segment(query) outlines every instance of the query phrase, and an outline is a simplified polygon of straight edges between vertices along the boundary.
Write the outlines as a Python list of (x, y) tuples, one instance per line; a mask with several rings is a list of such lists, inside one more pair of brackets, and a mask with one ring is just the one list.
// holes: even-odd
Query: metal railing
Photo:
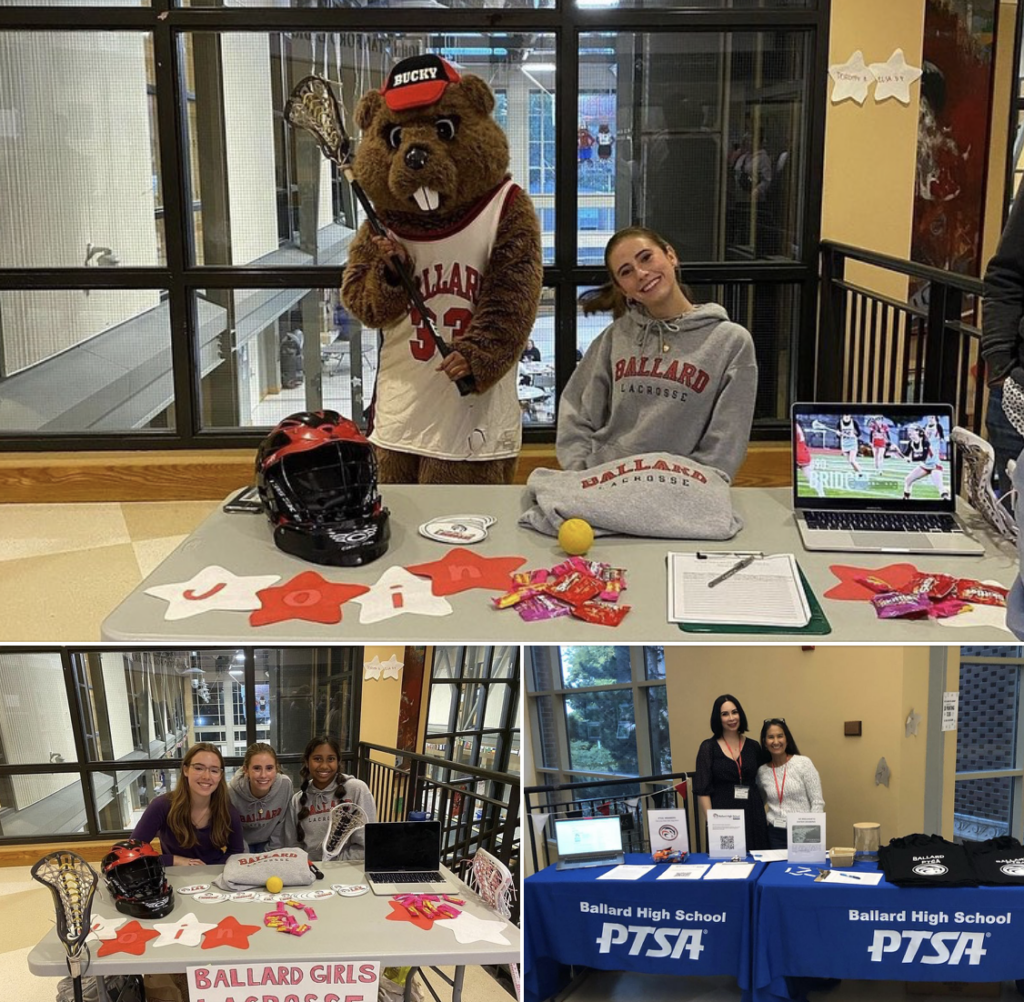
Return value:
[[(920, 403), (942, 402), (953, 405), (956, 423), (981, 434), (986, 401), (985, 366), (980, 354), (982, 282), (976, 278), (921, 265), (842, 244), (823, 242), (821, 246), (820, 314), (816, 355), (815, 400), (822, 401)], [(851, 280), (851, 265), (870, 266), (873, 285), (879, 271), (895, 286), (905, 286), (905, 294), (884, 295)]]
[[(520, 778), (516, 775), (467, 766), (451, 761), (361, 742), (354, 773), (371, 788), (380, 821), (406, 820), (411, 811), (422, 811), (441, 824), (441, 863), (461, 875), (465, 862), (481, 847), (507, 865), (515, 882), (517, 896), (513, 906), (513, 921), (518, 922), (519, 859), (520, 853)], [(393, 762), (382, 761), (381, 756), (393, 757)]]
[[(524, 788), (524, 807), (527, 818), (537, 814), (547, 814), (559, 817), (620, 817), (624, 852), (650, 852), (650, 841), (646, 815), (649, 808), (682, 808), (686, 813), (690, 851), (701, 852), (702, 834), (696, 797), (691, 794), (695, 773), (680, 772), (640, 777), (625, 777), (620, 779), (587, 781)], [(540, 868), (537, 843), (538, 835), (531, 821), (529, 828), (533, 868), (536, 873)], [(541, 840), (544, 867), (551, 864), (550, 841), (554, 833), (547, 833)], [(658, 783), (658, 790), (644, 792), (644, 787)], [(678, 786), (686, 781), (683, 794), (679, 792)]]

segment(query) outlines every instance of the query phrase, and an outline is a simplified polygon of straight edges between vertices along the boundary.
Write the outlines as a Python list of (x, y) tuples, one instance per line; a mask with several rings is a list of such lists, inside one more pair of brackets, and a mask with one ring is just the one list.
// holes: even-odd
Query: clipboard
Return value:
[(761, 634), (768, 635), (826, 635), (832, 633), (832, 627), (807, 579), (803, 569), (798, 565), (801, 583), (804, 589), (811, 612), (811, 618), (805, 627), (781, 627), (714, 624), (682, 623), (677, 624), (681, 631), (691, 633), (739, 635)]

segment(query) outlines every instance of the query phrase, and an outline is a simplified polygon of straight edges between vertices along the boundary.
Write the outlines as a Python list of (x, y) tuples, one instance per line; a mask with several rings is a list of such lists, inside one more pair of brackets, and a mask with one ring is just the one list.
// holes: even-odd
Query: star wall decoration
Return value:
[(876, 104), (893, 97), (904, 105), (910, 105), (910, 86), (922, 76), (922, 70), (907, 64), (902, 49), (897, 48), (885, 63), (872, 63), (868, 68), (876, 79), (875, 98)]
[(828, 72), (833, 81), (831, 100), (834, 105), (850, 98), (859, 105), (863, 105), (867, 97), (869, 87), (874, 82), (875, 78), (871, 70), (864, 62), (862, 51), (856, 50), (846, 63), (830, 65)]
[(511, 574), (527, 561), (522, 556), (485, 557), (464, 547), (457, 547), (450, 550), (440, 560), (407, 567), (411, 573), (431, 578), (433, 595), (444, 596), (475, 588), (480, 588), (498, 592), (506, 592), (512, 588)]
[(916, 713), (912, 707), (905, 721), (905, 737), (917, 736), (920, 724), (923, 718), (921, 714)]
[(217, 924), (199, 922), (195, 914), (190, 912), (175, 923), (154, 923), (153, 928), (160, 933), (160, 938), (153, 943), (154, 948), (176, 945), (192, 947), (199, 946), (204, 933), (217, 928)]
[(393, 678), (397, 680), (404, 663), (397, 660), (393, 653), (388, 660), (381, 663), (377, 654), (370, 662), (364, 662), (364, 679), (368, 680), (373, 679), (375, 680)]
[(165, 612), (165, 621), (180, 620), (211, 611), (249, 611), (259, 609), (261, 603), (256, 593), (280, 580), (279, 575), (239, 576), (220, 566), (210, 565), (198, 571), (190, 580), (147, 588), (145, 593), (164, 600), (169, 604)]

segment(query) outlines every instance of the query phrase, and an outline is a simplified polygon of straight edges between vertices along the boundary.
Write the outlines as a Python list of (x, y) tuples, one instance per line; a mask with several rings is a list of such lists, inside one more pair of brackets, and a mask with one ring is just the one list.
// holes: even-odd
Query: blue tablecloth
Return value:
[[(525, 1002), (541, 1002), (560, 990), (569, 980), (568, 966), (693, 976), (734, 975), (747, 998), (751, 981), (752, 922), (754, 887), (765, 865), (757, 863), (746, 880), (656, 880), (667, 867), (659, 865), (636, 881), (597, 880), (609, 867), (559, 871), (552, 866), (526, 879), (523, 897), (524, 965)], [(628, 854), (625, 862), (636, 865), (650, 864), (650, 855)], [(709, 863), (707, 854), (690, 854), (686, 863)]]
[[(831, 885), (813, 882), (820, 867), (779, 862), (768, 864), (755, 889), (756, 936), (753, 963), (753, 1002), (776, 1002), (802, 997), (808, 985), (792, 979), (844, 978), (919, 981), (998, 981), (1024, 978), (1024, 887), (902, 888), (883, 881), (876, 886)], [(876, 864), (858, 864), (851, 872), (877, 871)]]

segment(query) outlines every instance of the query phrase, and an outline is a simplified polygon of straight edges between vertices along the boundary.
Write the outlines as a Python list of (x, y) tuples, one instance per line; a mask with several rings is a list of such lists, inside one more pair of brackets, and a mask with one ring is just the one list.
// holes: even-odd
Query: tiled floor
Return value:
[[(44, 887), (30, 878), (29, 867), (0, 868), (0, 913), (6, 917), (0, 928), (0, 997), (7, 1002), (54, 1002), (59, 979), (39, 977), (29, 973), (27, 962), (28, 953), (54, 924), (54, 913), (51, 895)], [(467, 967), (463, 996), (466, 1002), (509, 1002), (510, 996), (480, 967)]]
[(0, 642), (52, 643), (99, 640), (102, 619), (216, 507), (219, 501), (37, 505), (0, 505), (0, 608)]

